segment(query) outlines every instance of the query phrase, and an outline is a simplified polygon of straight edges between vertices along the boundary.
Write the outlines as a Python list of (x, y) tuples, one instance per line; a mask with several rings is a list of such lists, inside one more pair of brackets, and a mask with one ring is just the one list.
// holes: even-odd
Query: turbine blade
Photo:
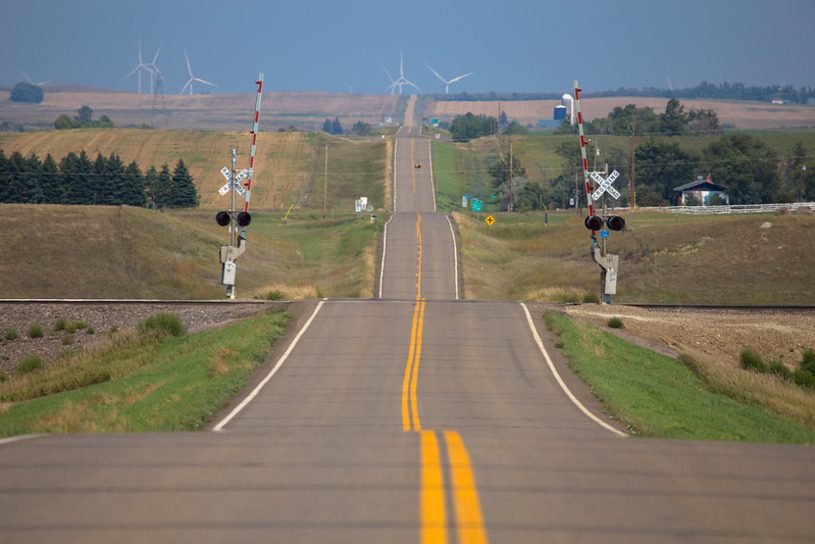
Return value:
[(427, 68), (443, 83), (447, 84), (448, 82), (434, 69), (428, 64), (426, 63)]
[(469, 72), (471, 73), (464, 74), (456, 77), (452, 79), (447, 84), (451, 84), (461, 80), (473, 74), (475, 72)]
[(192, 78), (186, 82), (186, 83), (182, 88), (180, 92), (180, 94), (184, 94), (188, 87), (191, 89), (191, 86), (193, 82), (193, 78)]
[(188, 71), (190, 78), (194, 77), (191, 69), (191, 65), (188, 56), (186, 49), (184, 49), (184, 54)]
[(218, 85), (214, 83), (196, 77), (196, 78), (193, 79), (196, 81), (210, 86), (217, 87)]
[(414, 87), (415, 88), (420, 92), (422, 92), (420, 87), (414, 83), (406, 79), (405, 79), (403, 83), (405, 85), (409, 85)]
[(400, 51), (400, 77), (404, 77), (403, 62), (403, 53), (404, 52)]
[(30, 84), (34, 85), (34, 81), (24, 72), (21, 72), (22, 74), (29, 83)]
[(160, 45), (157, 50), (150, 64), (154, 66), (156, 62), (158, 57), (159, 57), (160, 51), (162, 46)]
[(383, 65), (382, 67), (391, 83), (392, 83), (395, 81), (394, 79), (386, 67)]

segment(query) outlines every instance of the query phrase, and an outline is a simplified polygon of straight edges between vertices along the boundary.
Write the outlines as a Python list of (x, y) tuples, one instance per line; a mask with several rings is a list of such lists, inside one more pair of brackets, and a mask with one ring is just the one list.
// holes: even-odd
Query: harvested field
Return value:
[[(795, 105), (774, 105), (766, 103), (687, 99), (680, 99), (686, 109), (711, 109), (716, 112), (722, 124), (740, 129), (760, 129), (806, 127), (815, 127), (815, 106)], [(582, 100), (582, 108), (586, 120), (605, 117), (616, 107), (621, 107), (632, 103), (640, 107), (650, 107), (660, 114), (664, 109), (668, 99), (660, 98), (634, 97), (611, 97), (595, 98), (587, 97)], [(510, 119), (514, 119), (523, 124), (536, 124), (539, 119), (551, 119), (554, 107), (561, 103), (556, 100), (535, 100), (531, 101), (501, 101), (500, 107)], [(427, 115), (449, 121), (455, 116), (469, 112), (493, 116), (498, 116), (498, 101), (438, 101), (426, 106)]]
[[(155, 100), (151, 95), (119, 92), (46, 92), (42, 104), (19, 104), (4, 100), (0, 101), (0, 120), (21, 124), (27, 127), (52, 128), (55, 120), (61, 115), (75, 116), (80, 106), (87, 105), (94, 109), (94, 118), (107, 114), (118, 127), (147, 125), (164, 129), (225, 130), (242, 130), (250, 128), (255, 104), (255, 93), (183, 95), (168, 94)], [(300, 93), (265, 93), (261, 118), (261, 128), (286, 126), (292, 124), (299, 127), (319, 130), (325, 118), (338, 117), (343, 125), (348, 129), (359, 120), (375, 125), (395, 114), (399, 97), (392, 95), (353, 95), (333, 93), (304, 92)]]

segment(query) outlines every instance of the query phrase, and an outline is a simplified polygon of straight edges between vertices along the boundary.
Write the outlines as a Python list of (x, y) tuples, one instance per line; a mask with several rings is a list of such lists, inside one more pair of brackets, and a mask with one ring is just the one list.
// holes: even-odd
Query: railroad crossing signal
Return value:
[(619, 177), (619, 173), (615, 170), (607, 178), (603, 178), (598, 172), (591, 172), (590, 175), (591, 179), (595, 181), (598, 185), (598, 186), (591, 196), (594, 201), (598, 201), (604, 192), (606, 192), (615, 199), (619, 199), (621, 195), (612, 185), (615, 180)]
[(496, 220), (492, 215), (488, 215), (485, 219), (485, 223), (486, 222), (488, 226), (492, 226), (496, 221)]

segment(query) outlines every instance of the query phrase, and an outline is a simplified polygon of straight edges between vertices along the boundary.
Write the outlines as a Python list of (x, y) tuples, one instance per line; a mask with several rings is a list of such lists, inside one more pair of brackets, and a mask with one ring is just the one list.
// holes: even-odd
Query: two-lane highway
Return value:
[(396, 136), (393, 215), (387, 224), (379, 285), (381, 301), (309, 301), (303, 309), (303, 323), (240, 399), (213, 422), (213, 432), (152, 435), (52, 436), (0, 443), (0, 542), (380, 542), (406, 543), (561, 542), (815, 542), (815, 455), (810, 447), (633, 439), (604, 415), (598, 404), (541, 337), (540, 310), (515, 302), (460, 301), (454, 232), (447, 217), (435, 212), (430, 141), (408, 122)]

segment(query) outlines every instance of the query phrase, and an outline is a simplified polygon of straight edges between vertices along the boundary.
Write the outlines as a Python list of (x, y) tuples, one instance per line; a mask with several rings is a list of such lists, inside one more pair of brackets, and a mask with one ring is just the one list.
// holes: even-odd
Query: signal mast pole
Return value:
[[(236, 260), (242, 255), (246, 248), (246, 230), (252, 220), (248, 211), (254, 174), (254, 163), (259, 122), (259, 113), (261, 105), (264, 75), (261, 71), (256, 82), (257, 92), (253, 123), (251, 131), (252, 141), (250, 152), (249, 168), (237, 173), (237, 150), (232, 148), (231, 157), (231, 172), (227, 166), (220, 171), (227, 179), (227, 184), (219, 192), (223, 197), (229, 189), (231, 204), (228, 212), (221, 211), (216, 214), (216, 222), (222, 226), (229, 226), (230, 245), (220, 247), (219, 258), (222, 266), (221, 273), (221, 283), (226, 286), (226, 296), (231, 299), (236, 298)], [(245, 200), (242, 212), (237, 211), (237, 197), (236, 193), (240, 193)], [(239, 184), (246, 178), (246, 184), (245, 188)]]

